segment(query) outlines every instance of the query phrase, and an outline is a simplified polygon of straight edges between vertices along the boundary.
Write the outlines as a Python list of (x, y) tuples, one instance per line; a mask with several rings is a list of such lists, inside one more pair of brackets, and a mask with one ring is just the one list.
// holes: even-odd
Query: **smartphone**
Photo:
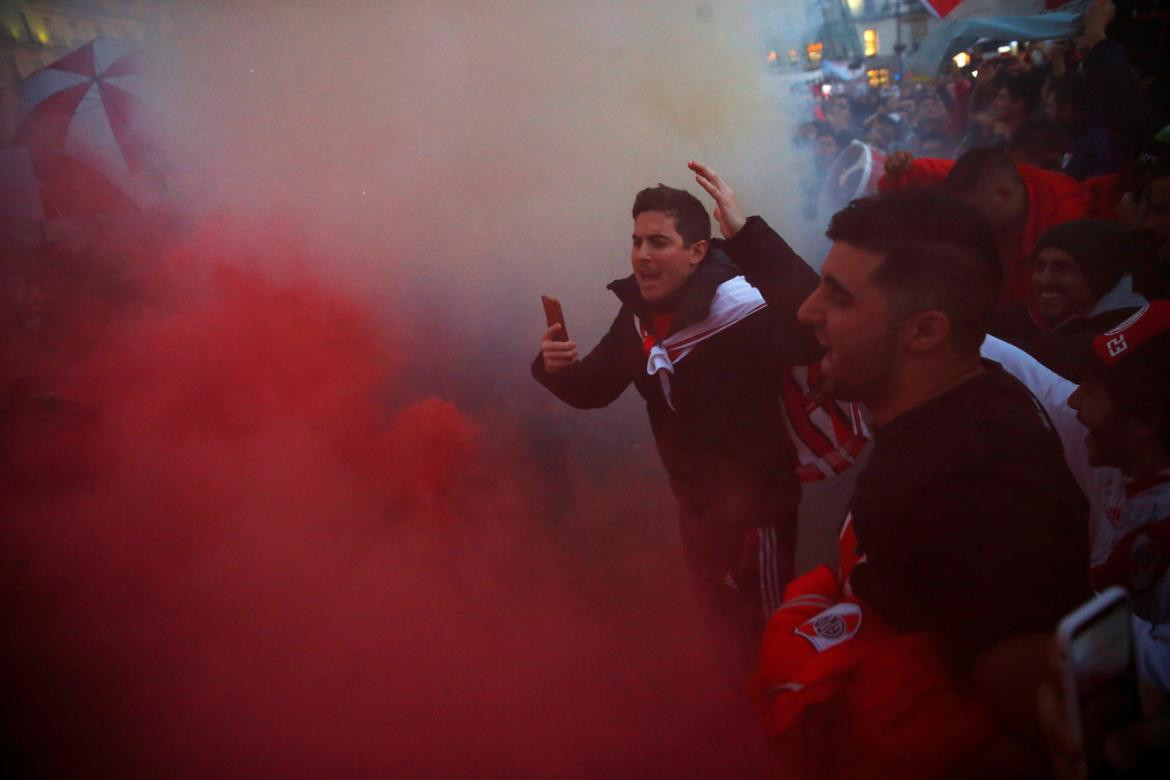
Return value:
[(1128, 594), (1123, 588), (1115, 586), (1104, 591), (1069, 614), (1058, 625), (1056, 636), (1062, 676), (1066, 719), (1071, 728), (1081, 736), (1087, 770), (1092, 777), (1098, 775), (1104, 767), (1103, 746), (1108, 733), (1137, 721), (1141, 716), (1137, 670), (1133, 646), (1131, 612)]
[(553, 338), (557, 341), (568, 341), (568, 335), (560, 302), (556, 299), (546, 295), (542, 295), (541, 298), (545, 314), (548, 327), (558, 323), (561, 327), (559, 333)]

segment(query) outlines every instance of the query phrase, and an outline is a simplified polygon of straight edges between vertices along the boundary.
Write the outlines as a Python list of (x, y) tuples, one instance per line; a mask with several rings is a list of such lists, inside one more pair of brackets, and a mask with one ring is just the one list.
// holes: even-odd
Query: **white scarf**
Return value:
[[(671, 410), (675, 410), (672, 400), (670, 381), (676, 363), (686, 358), (699, 343), (735, 324), (746, 317), (768, 306), (759, 291), (748, 283), (742, 275), (725, 281), (716, 290), (711, 302), (708, 316), (703, 320), (680, 330), (661, 340), (655, 342), (649, 352), (647, 363), (647, 374), (659, 376), (665, 399)], [(642, 324), (641, 320), (635, 315), (634, 324), (643, 341), (651, 335)]]

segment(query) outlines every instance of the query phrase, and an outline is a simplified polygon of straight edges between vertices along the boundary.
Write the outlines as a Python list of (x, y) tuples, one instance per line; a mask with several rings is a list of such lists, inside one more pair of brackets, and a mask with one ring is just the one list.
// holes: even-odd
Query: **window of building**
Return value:
[(878, 55), (879, 42), (878, 35), (876, 29), (870, 28), (863, 31), (864, 56), (871, 57)]

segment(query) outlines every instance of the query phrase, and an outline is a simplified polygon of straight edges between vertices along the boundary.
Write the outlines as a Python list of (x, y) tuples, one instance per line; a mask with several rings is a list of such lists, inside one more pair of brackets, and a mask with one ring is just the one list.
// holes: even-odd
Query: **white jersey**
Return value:
[(1088, 433), (1066, 401), (1078, 385), (1056, 374), (1019, 348), (990, 336), (982, 344), (981, 355), (999, 363), (1030, 389), (1046, 410), (1061, 439), (1068, 466), (1090, 502), (1090, 573), (1095, 590), (1114, 584), (1124, 585), (1133, 597), (1135, 653), (1141, 675), (1164, 690), (1170, 690), (1170, 480), (1170, 469), (1150, 480), (1126, 482), (1119, 468), (1090, 466), (1085, 439)]
[(1090, 467), (1086, 441), (1087, 431), (1066, 401), (1078, 385), (1052, 371), (1023, 350), (989, 335), (981, 347), (982, 356), (999, 363), (1026, 386), (1042, 404), (1061, 440), (1066, 462), (1089, 502), (1090, 567), (1098, 566), (1107, 559), (1112, 550), (1121, 527), (1123, 505), (1126, 499), (1124, 477), (1120, 470), (1112, 467)]

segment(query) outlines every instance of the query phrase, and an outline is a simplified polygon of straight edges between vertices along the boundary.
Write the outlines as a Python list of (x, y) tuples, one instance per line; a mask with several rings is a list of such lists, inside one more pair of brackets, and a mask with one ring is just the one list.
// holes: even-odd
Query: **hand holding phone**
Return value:
[(1056, 644), (1061, 681), (1065, 724), (1070, 734), (1081, 747), (1082, 770), (1090, 777), (1104, 766), (1104, 746), (1106, 738), (1111, 732), (1127, 727), (1141, 718), (1141, 704), (1132, 635), (1132, 625), (1128, 595), (1121, 587), (1111, 587), (1072, 612), (1061, 621), (1056, 631)]
[(562, 308), (559, 300), (543, 294), (541, 298), (545, 313), (547, 326), (551, 328), (554, 325), (560, 325), (560, 330), (553, 338), (557, 341), (568, 341), (569, 339), (565, 325)]

